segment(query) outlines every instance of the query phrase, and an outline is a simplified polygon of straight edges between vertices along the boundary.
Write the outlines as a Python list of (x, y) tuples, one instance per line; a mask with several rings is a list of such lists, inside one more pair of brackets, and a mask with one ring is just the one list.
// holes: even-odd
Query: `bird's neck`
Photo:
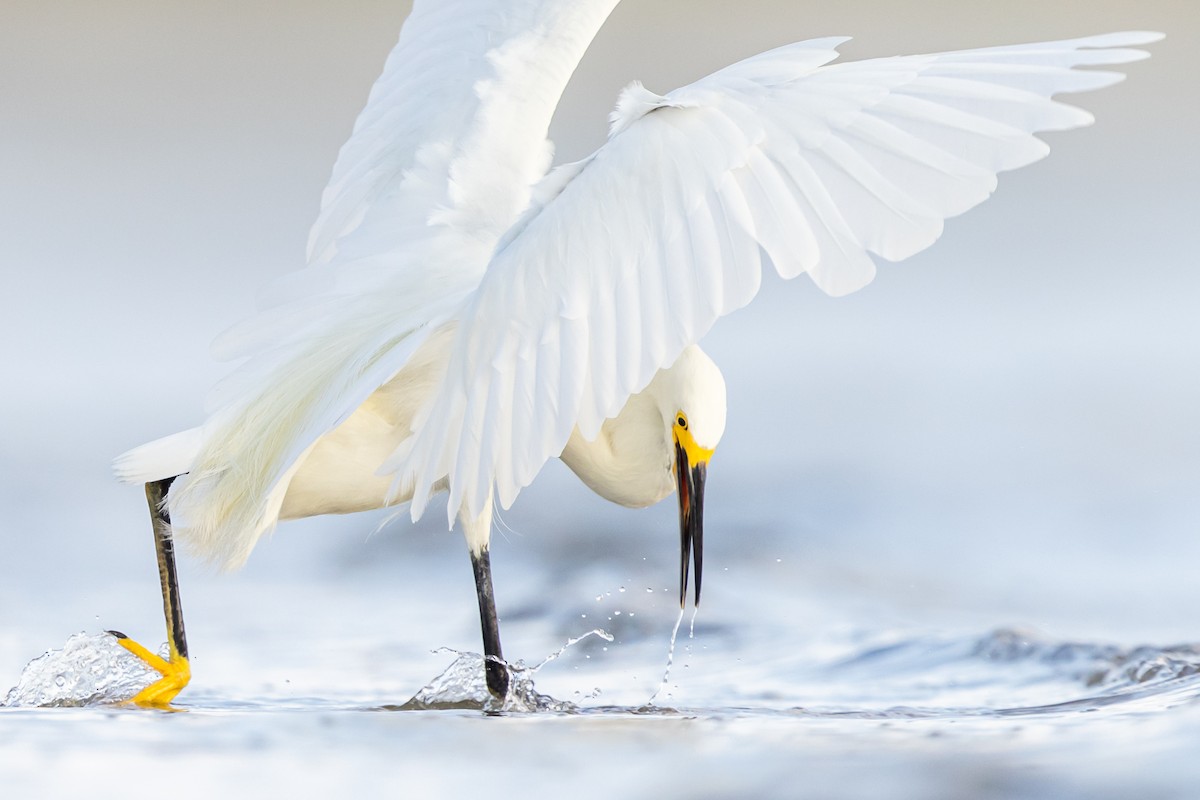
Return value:
[(646, 395), (634, 395), (616, 417), (605, 422), (595, 440), (587, 441), (576, 428), (573, 432), (560, 458), (590, 488), (605, 499), (627, 507), (643, 507), (654, 504), (674, 491), (671, 450), (667, 425), (652, 398)]

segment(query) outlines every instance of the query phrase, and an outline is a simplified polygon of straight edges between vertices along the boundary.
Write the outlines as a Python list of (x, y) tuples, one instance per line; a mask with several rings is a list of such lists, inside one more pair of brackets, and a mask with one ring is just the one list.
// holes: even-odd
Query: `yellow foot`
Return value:
[(190, 681), (190, 666), (187, 658), (179, 654), (174, 646), (170, 646), (170, 660), (164, 659), (118, 631), (108, 631), (111, 635), (115, 636), (119, 644), (160, 674), (161, 678), (145, 688), (126, 702), (144, 707), (165, 708)]

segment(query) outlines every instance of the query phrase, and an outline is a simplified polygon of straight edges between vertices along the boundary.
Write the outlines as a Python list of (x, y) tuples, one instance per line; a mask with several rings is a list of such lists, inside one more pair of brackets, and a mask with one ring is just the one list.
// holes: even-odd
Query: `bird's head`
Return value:
[(672, 464), (679, 504), (681, 543), (680, 602), (682, 607), (686, 600), (690, 563), (694, 563), (694, 602), (698, 604), (700, 597), (703, 559), (703, 511), (704, 489), (708, 465), (724, 432), (726, 420), (726, 390), (723, 378), (715, 363), (697, 346), (688, 347), (671, 368), (660, 373), (661, 384), (656, 392), (663, 417), (667, 424), (670, 447), (673, 457)]

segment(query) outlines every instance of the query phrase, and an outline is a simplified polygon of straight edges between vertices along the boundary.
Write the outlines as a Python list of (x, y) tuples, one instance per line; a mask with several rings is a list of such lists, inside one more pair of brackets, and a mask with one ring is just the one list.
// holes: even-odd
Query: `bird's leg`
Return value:
[(461, 509), (459, 517), (471, 557), (480, 614), (484, 646), (485, 672), (488, 689), (497, 699), (504, 700), (509, 689), (509, 673), (502, 654), (491, 570), (489, 548), (493, 505), (490, 495), (482, 511), (476, 516), (472, 517), (465, 506)]
[(137, 656), (160, 674), (161, 678), (142, 690), (129, 701), (134, 704), (153, 707), (165, 707), (190, 682), (190, 668), (179, 591), (170, 518), (164, 502), (168, 491), (175, 477), (145, 484), (145, 489), (151, 515), (161, 584), (168, 639), (169, 659), (164, 659), (118, 631), (109, 631), (125, 649)]
[(501, 701), (506, 697), (509, 686), (509, 675), (502, 654), (491, 570), (489, 549), (485, 547), (478, 553), (472, 551), (471, 556), (480, 613), (484, 646), (486, 680), (489, 691)]

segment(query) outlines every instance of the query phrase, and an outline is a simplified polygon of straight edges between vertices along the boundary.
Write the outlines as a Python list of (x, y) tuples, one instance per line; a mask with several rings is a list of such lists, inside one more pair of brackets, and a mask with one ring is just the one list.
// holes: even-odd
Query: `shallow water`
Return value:
[[(402, 704), (379, 706), (383, 710), (418, 711), (458, 709), (500, 714), (652, 714), (759, 713), (812, 718), (911, 719), (952, 720), (985, 717), (1050, 716), (1122, 707), (1143, 710), (1172, 708), (1200, 697), (1200, 646), (1137, 647), (1049, 641), (1027, 632), (1005, 629), (977, 638), (956, 639), (918, 638), (870, 647), (844, 658), (788, 672), (788, 677), (801, 685), (792, 690), (823, 699), (820, 705), (785, 707), (761, 704), (773, 697), (767, 674), (754, 681), (754, 669), (741, 670), (746, 684), (740, 698), (746, 704), (712, 709), (675, 707), (657, 702), (657, 692), (640, 705), (627, 706), (558, 699), (536, 691), (537, 672), (591, 634), (612, 642), (612, 635), (598, 630), (577, 638), (532, 668), (519, 661), (509, 665), (512, 686), (507, 701), (499, 706), (487, 692), (480, 654), (441, 648), (435, 653), (452, 659), (447, 668)], [(30, 662), (0, 708), (59, 708), (120, 705), (157, 676), (119, 646), (109, 634), (80, 634), (71, 637), (62, 649), (52, 650)], [(210, 703), (178, 702), (179, 710), (219, 710), (243, 705), (214, 700)], [(338, 707), (337, 703), (307, 698), (300, 705)], [(258, 704), (267, 709), (272, 701), (264, 699)]]
[[(1026, 642), (1006, 631), (971, 642), (906, 642), (817, 668), (811, 677), (848, 693), (874, 679), (872, 703), (801, 706), (770, 705), (754, 692), (729, 704), (668, 708), (580, 704), (547, 711), (487, 715), (473, 709), (414, 710), (414, 705), (360, 704), (310, 696), (243, 701), (210, 691), (193, 691), (177, 713), (105, 708), (0, 710), (0, 730), (21, 733), (4, 752), (10, 787), (37, 792), (85, 787), (94, 796), (116, 796), (121, 784), (106, 785), (103, 776), (132, 774), (153, 783), (187, 777), (183, 796), (201, 796), (231, 785), (246, 793), (300, 791), (306, 794), (381, 791), (464, 794), (481, 789), (513, 794), (535, 785), (583, 797), (660, 796), (1118, 797), (1185, 796), (1180, 779), (1196, 774), (1186, 758), (1190, 743), (1170, 738), (1200, 723), (1195, 702), (1200, 686), (1193, 675), (1141, 679), (1147, 665), (1179, 654), (1113, 652), (1109, 648)], [(1040, 705), (985, 705), (988, 696), (1027, 697)], [(888, 682), (896, 667), (903, 679)]]
[[(669, 683), (656, 699), (677, 609), (674, 588), (638, 580), (637, 563), (555, 571), (506, 563), (497, 579), (508, 652), (538, 666), (516, 673), (521, 702), (501, 710), (488, 705), (479, 656), (467, 652), (476, 632), (468, 577), (452, 586), (459, 553), (447, 551), (389, 564), (328, 569), (328, 548), (315, 563), (240, 577), (185, 576), (185, 612), (190, 612), (195, 682), (177, 699), (177, 713), (92, 704), (70, 708), (30, 708), (46, 699), (27, 684), (21, 703), (0, 708), (0, 769), (15, 794), (119, 796), (127, 775), (157, 786), (175, 782), (183, 796), (206, 796), (235, 786), (243, 793), (293, 792), (330, 796), (361, 792), (434, 795), (563, 791), (580, 798), (636, 797), (1186, 797), (1200, 770), (1190, 757), (1200, 725), (1200, 648), (1067, 640), (1023, 629), (918, 628), (896, 622), (818, 587), (738, 582), (715, 575), (691, 637), (684, 619)], [(771, 568), (736, 555), (718, 570), (748, 576)], [(106, 636), (95, 632), (68, 640), (68, 648), (93, 647), (103, 657)], [(12, 647), (2, 649), (14, 685), (21, 671)], [(123, 587), (152, 602), (153, 585)], [(588, 633), (600, 624), (612, 634), (612, 642)], [(42, 678), (62, 674), (62, 661)], [(572, 636), (583, 639), (557, 653)], [(375, 557), (391, 551), (375, 543)]]

